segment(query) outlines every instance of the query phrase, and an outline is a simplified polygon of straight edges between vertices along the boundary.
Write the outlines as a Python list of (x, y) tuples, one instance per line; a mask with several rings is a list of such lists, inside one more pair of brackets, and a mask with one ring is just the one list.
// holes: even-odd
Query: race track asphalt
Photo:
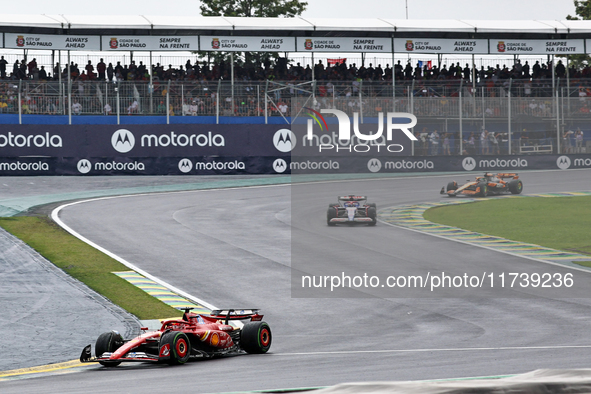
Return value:
[[(61, 220), (87, 238), (167, 282), (218, 307), (260, 307), (273, 331), (274, 341), (270, 354), (195, 362), (181, 367), (131, 365), (110, 369), (91, 367), (76, 373), (31, 379), (0, 382), (1, 392), (74, 393), (90, 388), (95, 392), (147, 392), (188, 388), (195, 392), (221, 392), (296, 387), (314, 387), (356, 381), (414, 380), (514, 374), (542, 368), (588, 368), (591, 342), (586, 334), (591, 327), (590, 274), (437, 238), (380, 223), (375, 227), (326, 227), (326, 206), (340, 194), (365, 194), (380, 207), (439, 200), (438, 190), (452, 178), (466, 179), (454, 176), (424, 176), (356, 181), (337, 181), (284, 186), (153, 194), (95, 201), (71, 206), (62, 211)], [(481, 294), (450, 291), (434, 297), (402, 292), (394, 293), (392, 298), (383, 290), (359, 289), (343, 294), (348, 298), (319, 298), (296, 287), (292, 297), (292, 265), (295, 260), (298, 266), (294, 274), (322, 272), (359, 271), (381, 276), (416, 269), (459, 273), (469, 271), (574, 273), (576, 288), (571, 292), (534, 291), (519, 289), (494, 289)], [(526, 193), (589, 190), (590, 171), (522, 172)], [(73, 349), (72, 358), (78, 357), (78, 349)]]

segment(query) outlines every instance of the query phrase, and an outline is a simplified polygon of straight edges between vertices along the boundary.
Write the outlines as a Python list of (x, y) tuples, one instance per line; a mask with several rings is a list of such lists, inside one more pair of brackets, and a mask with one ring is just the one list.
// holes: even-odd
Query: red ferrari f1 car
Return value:
[(502, 193), (520, 194), (523, 189), (523, 184), (516, 173), (501, 173), (495, 174), (489, 173), (485, 173), (484, 176), (477, 176), (475, 181), (470, 181), (459, 187), (456, 181), (449, 182), (446, 189), (442, 188), (439, 194), (446, 194), (450, 197), (455, 197), (460, 194), (479, 197), (485, 197), (489, 195), (504, 194)]
[[(117, 331), (112, 331), (101, 334), (96, 341), (95, 350), (95, 357), (92, 357), (91, 345), (85, 346), (80, 357), (81, 362), (97, 362), (107, 367), (113, 367), (127, 361), (162, 362), (173, 365), (186, 363), (190, 358), (209, 358), (229, 354), (252, 353), (266, 353), (271, 346), (272, 336), (269, 325), (262, 321), (263, 316), (256, 309), (244, 310), (213, 310), (210, 315), (196, 314), (189, 311), (193, 308), (183, 308), (184, 312), (182, 319), (165, 320), (159, 331), (146, 331), (137, 337), (129, 340), (124, 340)], [(236, 328), (228, 323), (232, 320), (242, 320), (251, 319), (241, 328)]]

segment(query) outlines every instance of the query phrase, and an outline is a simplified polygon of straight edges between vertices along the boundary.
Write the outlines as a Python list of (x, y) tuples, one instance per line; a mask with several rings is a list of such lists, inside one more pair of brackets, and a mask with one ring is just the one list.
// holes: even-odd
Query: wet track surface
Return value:
[[(201, 361), (178, 367), (133, 364), (111, 369), (92, 367), (77, 373), (0, 383), (1, 392), (81, 392), (91, 387), (93, 392), (136, 392), (190, 388), (195, 392), (220, 392), (295, 387), (326, 386), (349, 381), (408, 380), (511, 374), (542, 368), (587, 368), (591, 342), (585, 333), (591, 328), (591, 300), (578, 296), (589, 293), (590, 274), (576, 271), (575, 278), (579, 286), (576, 298), (565, 299), (549, 293), (533, 293), (524, 298), (521, 291), (499, 291), (479, 297), (449, 298), (387, 298), (367, 291), (350, 293), (347, 298), (291, 298), (291, 253), (320, 267), (347, 267), (386, 270), (418, 266), (462, 272), (477, 261), (490, 270), (532, 272), (537, 270), (569, 272), (567, 268), (541, 267), (540, 263), (381, 224), (374, 227), (327, 227), (325, 220), (326, 206), (340, 194), (365, 194), (380, 207), (439, 200), (438, 189), (454, 177), (428, 176), (396, 179), (315, 183), (295, 186), (258, 187), (245, 189), (180, 192), (101, 200), (67, 207), (61, 214), (62, 220), (85, 237), (165, 281), (218, 307), (260, 307), (275, 337), (270, 354)], [(590, 190), (591, 173), (587, 171), (523, 172), (524, 193)], [(78, 349), (72, 349), (72, 358), (78, 357)], [(469, 254), (470, 259), (457, 258)]]

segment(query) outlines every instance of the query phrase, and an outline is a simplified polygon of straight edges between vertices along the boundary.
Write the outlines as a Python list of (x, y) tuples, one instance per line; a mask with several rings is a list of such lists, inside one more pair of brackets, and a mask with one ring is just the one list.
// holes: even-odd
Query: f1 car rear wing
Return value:
[(353, 195), (349, 195), (347, 196), (339, 196), (338, 199), (340, 201), (362, 201), (367, 200), (367, 196), (359, 196)]
[(499, 173), (498, 172), (497, 177), (502, 178), (509, 178), (518, 179), (518, 174), (516, 173)]
[(230, 320), (240, 320), (249, 319), (252, 321), (261, 321), (264, 316), (259, 314), (259, 309), (226, 309), (222, 310), (213, 310), (210, 315), (211, 318), (218, 319), (225, 319), (226, 326)]

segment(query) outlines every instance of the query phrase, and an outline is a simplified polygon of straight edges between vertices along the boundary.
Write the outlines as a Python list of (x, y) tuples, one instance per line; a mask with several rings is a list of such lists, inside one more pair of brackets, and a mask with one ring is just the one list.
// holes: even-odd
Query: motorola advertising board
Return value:
[(531, 169), (560, 169), (591, 168), (590, 155), (436, 156), (413, 156), (413, 142), (403, 130), (390, 128), (389, 136), (387, 122), (384, 121), (383, 135), (373, 140), (365, 140), (356, 135), (375, 135), (379, 130), (377, 124), (362, 124), (352, 130), (350, 143), (344, 144), (335, 125), (321, 129), (316, 125), (296, 125), (284, 127), (275, 125), (93, 125), (60, 126), (5, 125), (0, 132), (0, 176), (53, 175), (167, 175), (254, 174), (386, 174), (406, 172), (471, 171), (515, 171)]
[[(123, 126), (103, 125), (74, 125), (70, 126), (56, 125), (5, 125), (0, 132), (0, 175), (104, 175), (115, 174), (144, 175), (191, 174), (195, 175), (220, 174), (259, 174), (278, 173), (282, 168), (281, 162), (288, 163), (290, 154), (287, 148), (289, 141), (283, 141), (276, 125), (127, 125)], [(287, 165), (283, 165), (283, 172), (288, 172)]]

